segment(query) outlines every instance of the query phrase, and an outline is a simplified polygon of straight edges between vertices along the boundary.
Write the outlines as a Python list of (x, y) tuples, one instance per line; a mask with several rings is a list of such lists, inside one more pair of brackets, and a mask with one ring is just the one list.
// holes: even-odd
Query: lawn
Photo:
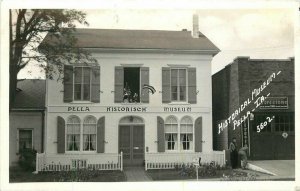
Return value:
[(30, 171), (25, 171), (18, 167), (13, 167), (15, 168), (10, 168), (9, 175), (9, 179), (10, 183), (29, 182), (121, 182), (126, 181), (126, 178), (124, 173), (120, 171), (107, 171), (85, 170), (70, 171), (52, 172), (39, 172), (38, 174), (34, 174)]
[[(209, 179), (226, 180), (231, 181), (231, 180), (235, 181), (244, 180), (255, 180), (258, 175), (256, 174), (251, 174), (240, 170), (224, 169), (219, 169), (221, 170), (217, 170), (213, 171), (216, 173), (208, 174), (203, 174), (199, 175), (199, 180), (204, 179)], [(188, 175), (186, 174), (183, 175), (181, 170), (169, 169), (158, 169), (154, 170), (148, 170), (147, 173), (154, 181), (167, 180), (181, 180), (196, 179), (196, 173), (192, 173)]]

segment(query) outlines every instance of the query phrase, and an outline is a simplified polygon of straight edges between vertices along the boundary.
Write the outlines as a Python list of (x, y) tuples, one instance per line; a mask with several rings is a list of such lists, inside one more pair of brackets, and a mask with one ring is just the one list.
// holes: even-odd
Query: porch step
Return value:
[(148, 176), (147, 175), (144, 168), (142, 167), (125, 167), (124, 170), (124, 172), (126, 176), (128, 182), (139, 182), (152, 181), (152, 179)]

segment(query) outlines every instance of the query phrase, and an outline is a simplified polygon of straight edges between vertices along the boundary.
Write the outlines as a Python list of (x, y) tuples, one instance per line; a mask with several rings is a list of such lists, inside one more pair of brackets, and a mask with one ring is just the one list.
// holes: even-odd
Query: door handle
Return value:
[(133, 147), (133, 149), (137, 150), (138, 149), (140, 148), (138, 147)]

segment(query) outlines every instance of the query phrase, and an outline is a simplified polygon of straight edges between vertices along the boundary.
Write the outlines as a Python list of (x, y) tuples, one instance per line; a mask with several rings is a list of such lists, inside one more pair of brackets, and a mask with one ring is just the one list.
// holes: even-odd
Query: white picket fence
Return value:
[(94, 154), (53, 154), (37, 153), (36, 158), (36, 169), (35, 173), (42, 171), (68, 171), (76, 169), (80, 169), (101, 170), (119, 170), (123, 171), (123, 153), (121, 152), (120, 154), (116, 153)]
[(180, 166), (184, 164), (187, 165), (191, 165), (193, 164), (193, 160), (198, 159), (201, 157), (201, 163), (209, 163), (213, 161), (217, 164), (221, 166), (225, 165), (226, 164), (225, 155), (225, 150), (221, 151), (214, 151), (207, 153), (154, 153), (146, 153), (145, 156), (145, 170), (152, 169), (171, 169), (178, 165)]

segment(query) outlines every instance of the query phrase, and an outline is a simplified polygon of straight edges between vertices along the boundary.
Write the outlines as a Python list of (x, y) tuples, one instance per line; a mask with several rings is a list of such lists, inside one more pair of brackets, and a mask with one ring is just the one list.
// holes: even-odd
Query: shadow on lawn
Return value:
[(34, 174), (30, 171), (26, 171), (18, 167), (14, 167), (9, 169), (9, 182), (11, 183), (30, 182), (121, 182), (126, 181), (126, 178), (124, 173), (120, 171), (108, 171), (86, 170), (77, 170), (71, 171), (49, 172), (39, 172), (38, 174)]

